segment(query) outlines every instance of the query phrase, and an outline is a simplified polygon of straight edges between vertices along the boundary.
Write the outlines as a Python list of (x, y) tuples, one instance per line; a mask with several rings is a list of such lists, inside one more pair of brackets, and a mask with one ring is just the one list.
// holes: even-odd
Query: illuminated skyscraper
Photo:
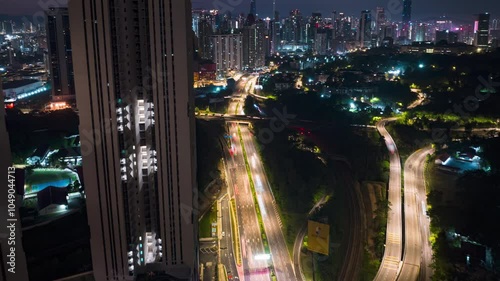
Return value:
[(411, 36), (411, 20), (412, 4), (412, 0), (403, 0), (402, 22), (402, 27), (400, 32), (400, 36), (409, 39)]
[(257, 68), (265, 66), (265, 37), (266, 33), (265, 22), (261, 21), (257, 21), (255, 24), (244, 26), (243, 31), (243, 66), (250, 68)]
[(256, 2), (256, 0), (251, 0), (250, 9), (250, 14), (255, 15), (253, 16), (257, 17)]
[(412, 11), (412, 0), (403, 0), (403, 4), (402, 19), (403, 24), (409, 24), (409, 21), (410, 23), (412, 19), (411, 15)]
[(475, 35), (475, 46), (484, 48), (488, 47), (489, 39), (490, 18), (490, 14), (486, 13), (482, 13), (484, 14), (479, 14), (475, 23), (475, 29), (474, 27)]
[(242, 34), (224, 34), (222, 35), (213, 35), (211, 38), (213, 49), (214, 55), (213, 53), (214, 61), (217, 66), (217, 72), (222, 74), (230, 69), (235, 70), (242, 70)]
[(91, 236), (91, 250), (95, 280), (135, 280), (140, 276), (154, 274), (156, 279), (161, 275), (174, 276), (181, 280), (198, 280), (197, 218), (195, 214), (197, 199), (196, 168), (193, 88), (193, 37), (190, 1), (164, 0), (138, 1), (134, 0), (112, 1), (88, 0), (71, 0), (69, 6), (77, 102), (80, 116), (80, 131), (87, 210)]
[(361, 12), (361, 15), (359, 27), (359, 33), (358, 37), (359, 41), (359, 44), (361, 48), (370, 48), (371, 46), (372, 37), (371, 18), (371, 11), (369, 10), (365, 10)]

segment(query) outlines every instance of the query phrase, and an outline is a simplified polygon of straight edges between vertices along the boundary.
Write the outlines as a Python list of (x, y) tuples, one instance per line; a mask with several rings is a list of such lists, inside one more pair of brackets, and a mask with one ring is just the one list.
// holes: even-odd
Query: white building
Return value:
[(223, 73), (229, 70), (242, 70), (242, 61), (243, 53), (242, 40), (243, 38), (241, 34), (225, 34), (223, 35), (215, 35), (211, 36), (211, 40), (213, 48), (213, 55), (214, 61), (217, 66), (217, 73)]
[(193, 38), (190, 1), (165, 0), (125, 1), (73, 0), (69, 2), (70, 21), (77, 103), (80, 116), (80, 134), (88, 218), (91, 235), (91, 250), (95, 280), (134, 280), (151, 272), (157, 276), (170, 275), (182, 280), (198, 280), (197, 219), (195, 215), (197, 200), (194, 111), (193, 78)]

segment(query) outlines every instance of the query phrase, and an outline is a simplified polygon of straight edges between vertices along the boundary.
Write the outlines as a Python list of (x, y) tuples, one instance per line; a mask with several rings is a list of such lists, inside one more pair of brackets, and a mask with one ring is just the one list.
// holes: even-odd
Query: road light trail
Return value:
[(385, 127), (386, 123), (396, 119), (384, 119), (376, 125), (379, 132), (385, 140), (387, 148), (390, 152), (390, 168), (389, 191), (389, 197), (390, 209), (388, 212), (386, 239), (384, 255), (379, 270), (376, 275), (374, 280), (379, 281), (392, 281), (396, 280), (401, 265), (402, 245), (402, 218), (401, 195), (401, 163), (399, 153), (396, 144), (388, 132)]
[[(265, 230), (271, 252), (271, 257), (276, 275), (278, 281), (296, 281), (295, 272), (292, 263), (281, 228), (281, 222), (279, 216), (276, 211), (277, 207), (264, 169), (255, 145), (254, 139), (246, 126), (241, 126), (242, 141), (246, 149), (250, 166), (252, 179), (254, 183), (260, 183), (257, 191), (260, 196), (260, 206)], [(233, 142), (236, 152), (227, 162), (233, 161), (232, 163), (237, 166), (237, 170), (234, 174), (238, 175), (238, 179), (241, 184), (236, 184), (237, 188), (237, 192), (235, 192), (238, 208), (237, 207), (239, 221), (242, 226), (241, 236), (242, 249), (246, 254), (243, 258), (243, 269), (253, 271), (256, 267), (255, 265), (267, 267), (267, 261), (255, 261), (253, 256), (264, 253), (264, 247), (252, 247), (252, 239), (249, 240), (247, 235), (251, 234), (253, 241), (259, 240), (259, 244), (262, 245), (262, 239), (260, 239), (260, 230), (258, 222), (249, 182), (239, 138), (237, 122), (229, 122), (229, 133), (233, 138)], [(245, 92), (241, 93), (235, 93), (229, 107), (229, 114), (233, 114), (238, 115), (238, 103), (245, 100), (247, 94), (251, 91), (254, 86), (257, 77), (252, 77), (245, 80), (242, 86)], [(245, 280), (258, 280), (257, 277), (251, 274), (245, 274)], [(269, 274), (264, 275), (260, 274), (260, 280), (269, 280)], [(242, 177), (246, 177), (245, 184), (241, 185)]]
[(420, 272), (424, 273), (421, 280), (430, 280), (430, 266), (432, 255), (429, 242), (429, 222), (426, 215), (426, 197), (425, 178), (424, 173), (426, 157), (435, 150), (429, 147), (418, 151), (411, 155), (407, 160), (405, 164), (404, 179), (404, 194), (405, 202), (404, 206), (405, 214), (405, 244), (403, 260), (403, 265), (398, 280), (405, 281), (415, 281), (419, 279)]
[[(260, 230), (255, 209), (254, 203), (249, 191), (250, 186), (240, 143), (238, 137), (233, 137), (232, 142), (236, 152), (231, 155), (225, 153), (228, 172), (234, 191), (236, 202), (236, 209), (238, 218), (241, 244), (243, 255), (243, 268), (239, 270), (240, 280), (253, 281), (266, 281), (270, 280), (269, 274), (266, 273), (268, 265), (267, 261), (256, 260), (255, 256), (264, 253), (264, 248), (260, 234)], [(231, 136), (237, 136), (237, 128), (236, 123), (228, 123), (229, 127), (229, 132)]]
[(255, 167), (251, 169), (252, 178), (256, 185), (255, 187), (264, 226), (271, 252), (271, 256), (273, 263), (276, 276), (278, 281), (291, 281), (296, 280), (295, 273), (290, 255), (287, 248), (281, 228), (281, 222), (279, 216), (276, 212), (277, 209), (275, 200), (262, 163), (259, 158), (253, 137), (246, 126), (241, 126), (241, 133), (247, 156), (255, 158)]

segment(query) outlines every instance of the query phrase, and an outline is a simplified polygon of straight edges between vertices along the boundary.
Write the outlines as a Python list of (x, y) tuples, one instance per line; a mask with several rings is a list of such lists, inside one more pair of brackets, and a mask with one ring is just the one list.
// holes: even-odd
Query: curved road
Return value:
[(401, 194), (401, 162), (398, 150), (394, 141), (388, 132), (385, 127), (386, 123), (395, 120), (395, 118), (385, 119), (376, 124), (379, 132), (385, 139), (387, 147), (390, 152), (390, 163), (389, 196), (390, 208), (388, 215), (386, 239), (384, 255), (379, 270), (376, 275), (374, 281), (392, 281), (396, 280), (400, 268), (402, 251), (402, 217)]
[(426, 198), (425, 177), (424, 173), (426, 156), (434, 152), (431, 147), (427, 147), (412, 154), (407, 160), (405, 164), (404, 177), (404, 196), (405, 200), (404, 204), (405, 218), (405, 244), (403, 260), (403, 265), (398, 280), (405, 281), (414, 281), (418, 280), (420, 275), (421, 280), (430, 280), (430, 275), (431, 271), (430, 267), (432, 256), (429, 240), (429, 223), (426, 212)]

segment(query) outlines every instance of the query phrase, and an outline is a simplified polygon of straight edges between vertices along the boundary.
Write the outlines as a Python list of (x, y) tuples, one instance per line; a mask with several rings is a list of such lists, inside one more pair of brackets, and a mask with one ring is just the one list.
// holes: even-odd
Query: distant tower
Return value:
[(371, 11), (369, 10), (365, 10), (361, 12), (361, 17), (359, 27), (359, 39), (360, 47), (364, 47), (367, 48), (371, 47), (371, 36), (372, 32), (371, 23)]
[(490, 18), (490, 14), (488, 13), (478, 14), (474, 27), (475, 37), (475, 46), (480, 47), (488, 47), (489, 39)]
[(250, 13), (251, 14), (255, 16), (257, 16), (256, 5), (256, 0), (251, 0)]
[(276, 0), (273, 0), (273, 14), (272, 33), (272, 38), (271, 53), (275, 53), (278, 51), (281, 25), (280, 27), (280, 24), (279, 13), (276, 9)]
[(46, 22), (47, 40), (50, 59), (50, 73), (52, 85), (52, 101), (66, 101), (75, 100), (75, 91), (72, 52), (70, 32), (68, 9), (66, 8), (49, 8), (46, 12)]
[(411, 19), (412, 1), (410, 0), (403, 0), (403, 4), (402, 21), (402, 27), (401, 34), (399, 34), (403, 37), (408, 38), (410, 37)]
[(403, 5), (402, 20), (403, 24), (409, 24), (409, 23), (411, 20), (412, 5), (412, 1), (410, 0), (403, 0)]

